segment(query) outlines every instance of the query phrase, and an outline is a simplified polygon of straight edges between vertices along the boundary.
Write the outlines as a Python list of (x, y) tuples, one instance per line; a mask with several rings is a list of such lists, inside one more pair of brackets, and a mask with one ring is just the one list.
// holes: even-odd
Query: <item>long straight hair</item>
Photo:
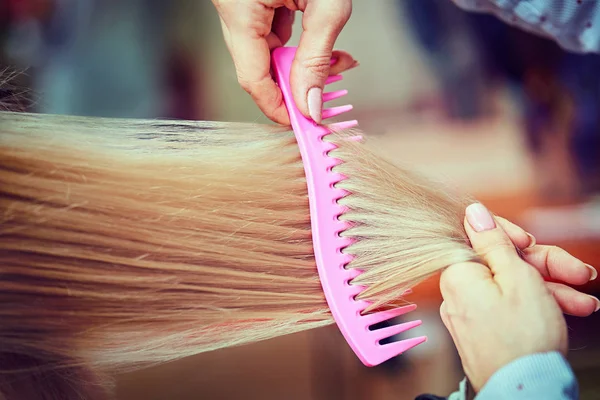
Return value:
[[(258, 341), (333, 323), (319, 281), (313, 253), (306, 182), (299, 152), (293, 134), (288, 128), (250, 124), (89, 118), (0, 112), (0, 392), (8, 398), (102, 398), (108, 394), (101, 374), (129, 370), (230, 346)], [(351, 228), (341, 234), (355, 241), (343, 251), (355, 257), (348, 267), (366, 271), (351, 283), (368, 286), (360, 297), (373, 302), (373, 309), (399, 302), (404, 291), (451, 264), (476, 258), (463, 230), (464, 209), (471, 200), (383, 159), (367, 145), (344, 139), (355, 132), (340, 132), (327, 137), (340, 147), (330, 154), (344, 162), (334, 168), (349, 178), (337, 184), (350, 194), (339, 201), (349, 209), (341, 218), (351, 222)]]

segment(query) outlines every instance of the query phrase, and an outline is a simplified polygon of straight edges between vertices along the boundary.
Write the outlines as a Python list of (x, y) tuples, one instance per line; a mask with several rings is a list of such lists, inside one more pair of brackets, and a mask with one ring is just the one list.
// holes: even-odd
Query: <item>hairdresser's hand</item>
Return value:
[[(303, 114), (319, 123), (321, 122), (322, 96), (324, 82), (329, 75), (339, 73), (357, 65), (356, 61), (347, 53), (339, 51), (333, 52), (334, 43), (351, 15), (353, 0), (212, 0), (219, 14), (226, 43), (235, 64), (239, 83), (252, 97), (261, 110), (273, 121), (283, 124), (289, 124), (289, 119), (281, 93), (270, 73), (270, 50), (283, 46), (291, 37), (294, 14), (298, 10), (303, 12), (302, 23), (303, 29), (291, 75), (291, 85), (296, 103)], [(332, 56), (337, 61), (330, 67)]]
[[(592, 276), (591, 270), (580, 261), (560, 251), (554, 255), (553, 250), (548, 249), (549, 260), (544, 260), (534, 251), (524, 260), (519, 256), (511, 239), (502, 227), (481, 204), (468, 207), (465, 228), (475, 251), (480, 254), (485, 265), (473, 262), (452, 265), (441, 274), (440, 286), (444, 299), (440, 311), (442, 319), (452, 336), (462, 360), (464, 370), (475, 390), (479, 391), (496, 371), (512, 361), (530, 354), (554, 351), (566, 353), (568, 342), (566, 323), (557, 298), (557, 292), (553, 292), (543, 278), (542, 274), (549, 276), (580, 275), (582, 280), (589, 281)], [(576, 295), (564, 297), (574, 303), (573, 308), (579, 311), (587, 310), (589, 315), (598, 305), (598, 301), (578, 291)], [(565, 291), (576, 291), (564, 286)], [(574, 275), (571, 270), (578, 270)]]
[(542, 245), (536, 245), (536, 239), (520, 227), (496, 215), (495, 220), (498, 224), (507, 234), (513, 243), (521, 252), (522, 258), (537, 270), (547, 282), (545, 282), (547, 288), (553, 295), (564, 313), (575, 316), (583, 317), (588, 316), (597, 310), (600, 303), (586, 294), (580, 292), (571, 287), (585, 284), (597, 278), (599, 272), (591, 266), (574, 257), (564, 250), (556, 246)]

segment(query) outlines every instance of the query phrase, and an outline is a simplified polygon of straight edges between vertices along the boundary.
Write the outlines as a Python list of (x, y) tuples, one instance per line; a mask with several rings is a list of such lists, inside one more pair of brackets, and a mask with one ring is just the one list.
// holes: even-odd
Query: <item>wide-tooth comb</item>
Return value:
[[(272, 67), (284, 99), (303, 162), (308, 188), (313, 247), (318, 271), (325, 297), (335, 322), (349, 345), (361, 361), (368, 366), (375, 366), (412, 348), (426, 340), (426, 336), (383, 344), (379, 342), (422, 324), (419, 320), (390, 326), (380, 329), (370, 329), (373, 325), (393, 319), (415, 309), (415, 304), (363, 315), (362, 312), (372, 303), (354, 298), (366, 288), (349, 283), (363, 271), (345, 268), (352, 260), (352, 256), (341, 251), (353, 242), (352, 240), (339, 234), (349, 228), (350, 224), (337, 218), (346, 211), (337, 201), (349, 193), (334, 186), (346, 177), (331, 170), (342, 161), (328, 155), (329, 151), (335, 149), (336, 145), (322, 139), (335, 130), (351, 128), (357, 125), (357, 121), (349, 121), (332, 124), (327, 127), (317, 124), (299, 111), (294, 102), (290, 85), (291, 66), (296, 52), (296, 47), (281, 47), (274, 50), (272, 56)], [(352, 109), (351, 105), (322, 110), (323, 119), (339, 115)], [(324, 103), (339, 98), (347, 94), (346, 89), (323, 94)], [(342, 80), (342, 75), (328, 77), (326, 85)]]

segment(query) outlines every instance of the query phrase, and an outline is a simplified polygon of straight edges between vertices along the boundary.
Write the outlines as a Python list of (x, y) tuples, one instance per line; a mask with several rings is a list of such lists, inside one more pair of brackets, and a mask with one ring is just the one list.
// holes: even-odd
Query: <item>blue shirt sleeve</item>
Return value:
[(535, 354), (520, 358), (505, 366), (494, 374), (480, 391), (474, 399), (479, 400), (506, 399), (516, 400), (533, 399), (556, 400), (575, 400), (579, 398), (579, 387), (575, 376), (570, 366), (563, 356), (557, 352)]
[(533, 33), (553, 39), (566, 50), (579, 53), (600, 53), (600, 1), (594, 0), (451, 0), (464, 10), (493, 14), (507, 23)]

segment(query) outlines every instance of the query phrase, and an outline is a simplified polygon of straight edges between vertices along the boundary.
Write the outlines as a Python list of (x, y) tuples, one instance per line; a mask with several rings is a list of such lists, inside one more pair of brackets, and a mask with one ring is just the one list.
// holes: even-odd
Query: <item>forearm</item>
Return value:
[(560, 46), (570, 51), (584, 53), (600, 53), (600, 2), (594, 1), (558, 0), (450, 0), (465, 10), (493, 14), (507, 23), (536, 34), (550, 38), (557, 42)]

